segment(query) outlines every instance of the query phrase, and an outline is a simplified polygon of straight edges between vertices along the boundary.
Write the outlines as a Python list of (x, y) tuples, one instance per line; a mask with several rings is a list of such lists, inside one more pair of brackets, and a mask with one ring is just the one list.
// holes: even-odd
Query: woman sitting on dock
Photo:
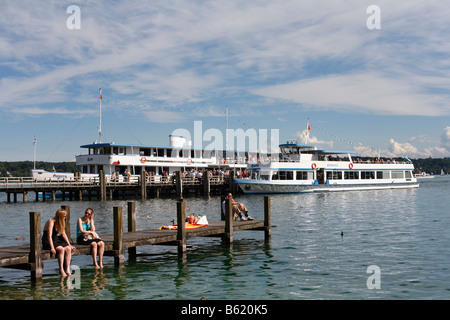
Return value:
[[(94, 213), (92, 208), (88, 208), (85, 212), (84, 216), (79, 218), (77, 222), (77, 243), (81, 245), (91, 245), (92, 256), (94, 264), (96, 269), (103, 268), (102, 262), (104, 251), (105, 246), (103, 242), (95, 231), (94, 218)], [(98, 252), (99, 261), (98, 264), (96, 258)]]
[[(235, 217), (239, 216), (241, 220), (254, 220), (253, 218), (248, 215), (248, 211), (244, 204), (239, 202), (236, 202), (233, 198), (232, 194), (230, 192), (226, 197), (226, 199), (231, 199), (232, 205), (232, 211)], [(223, 210), (225, 213), (225, 201), (223, 204)], [(243, 214), (246, 216), (245, 217), (241, 215)]]
[[(72, 252), (76, 249), (71, 244), (65, 232), (65, 223), (66, 211), (60, 208), (56, 213), (54, 218), (50, 219), (45, 223), (44, 228), (42, 240), (43, 249), (51, 250), (53, 255), (57, 255), (60, 271), (61, 276), (65, 277), (71, 275), (71, 271), (70, 267)], [(64, 265), (68, 268), (64, 271)]]

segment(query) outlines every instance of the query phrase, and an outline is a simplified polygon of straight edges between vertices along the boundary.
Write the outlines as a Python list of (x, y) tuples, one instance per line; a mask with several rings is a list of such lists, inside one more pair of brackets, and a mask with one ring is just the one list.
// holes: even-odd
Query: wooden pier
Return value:
[[(166, 177), (146, 176), (144, 171), (139, 177), (133, 177), (130, 181), (116, 180), (112, 180), (101, 171), (97, 178), (87, 179), (81, 178), (79, 174), (75, 174), (75, 178), (70, 180), (36, 180), (30, 177), (4, 178), (0, 178), (0, 193), (6, 193), (8, 202), (18, 202), (18, 195), (22, 195), (23, 202), (27, 202), (28, 193), (35, 192), (35, 201), (56, 200), (58, 194), (62, 200), (81, 200), (84, 194), (88, 199), (95, 198), (101, 200), (125, 198), (127, 194), (131, 194), (142, 199), (146, 199), (152, 196), (158, 198), (162, 195), (173, 196), (179, 198), (190, 194), (201, 195), (221, 195), (229, 191), (236, 193), (236, 186), (233, 182), (233, 172), (229, 177), (223, 176), (209, 176), (207, 170), (202, 178), (182, 177), (179, 171), (172, 176)], [(48, 200), (46, 195), (50, 195)]]
[[(113, 234), (101, 235), (102, 239), (105, 243), (105, 251), (104, 256), (113, 256), (115, 265), (119, 266), (123, 264), (125, 259), (125, 249), (127, 249), (129, 259), (137, 259), (136, 247), (150, 245), (173, 245), (178, 247), (178, 253), (182, 255), (186, 254), (187, 246), (187, 239), (197, 237), (219, 237), (226, 243), (231, 244), (233, 240), (233, 232), (244, 230), (260, 230), (265, 232), (265, 241), (270, 240), (271, 233), (270, 210), (270, 196), (264, 196), (264, 220), (240, 221), (234, 221), (232, 211), (231, 201), (227, 198), (225, 208), (226, 212), (221, 214), (221, 220), (211, 222), (205, 227), (186, 229), (185, 223), (186, 218), (185, 213), (186, 199), (177, 200), (177, 230), (156, 229), (142, 230), (136, 230), (135, 215), (135, 202), (128, 202), (128, 232), (123, 232), (123, 220), (122, 207), (113, 207)], [(29, 212), (30, 226), (30, 243), (21, 245), (0, 248), (0, 267), (6, 267), (31, 271), (31, 281), (36, 282), (42, 280), (43, 261), (55, 258), (49, 250), (42, 250), (41, 217), (40, 212)], [(76, 249), (72, 254), (74, 256), (91, 254), (89, 245), (75, 245)], [(61, 206), (67, 211), (66, 220), (66, 233), (70, 239), (70, 206)]]

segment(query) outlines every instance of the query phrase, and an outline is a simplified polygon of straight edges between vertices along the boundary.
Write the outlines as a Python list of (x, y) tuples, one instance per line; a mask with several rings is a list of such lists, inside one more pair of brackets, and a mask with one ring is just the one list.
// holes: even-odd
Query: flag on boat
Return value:
[(309, 122), (307, 126), (309, 131), (311, 131), (311, 128)]

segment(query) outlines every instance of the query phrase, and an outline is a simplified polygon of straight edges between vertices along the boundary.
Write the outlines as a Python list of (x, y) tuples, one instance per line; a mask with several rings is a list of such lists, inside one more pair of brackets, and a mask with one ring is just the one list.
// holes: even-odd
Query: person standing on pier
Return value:
[[(94, 218), (94, 212), (92, 208), (88, 208), (85, 212), (84, 216), (79, 218), (77, 222), (77, 243), (81, 245), (90, 245), (92, 254), (93, 262), (96, 269), (103, 268), (102, 262), (105, 246), (104, 242), (103, 242), (95, 231)], [(96, 257), (98, 253), (99, 260), (98, 263)]]
[(50, 250), (53, 255), (57, 255), (58, 262), (61, 276), (63, 277), (70, 276), (71, 274), (70, 264), (71, 262), (72, 251), (75, 251), (75, 247), (72, 246), (65, 232), (65, 218), (67, 213), (64, 209), (60, 209), (56, 211), (55, 217), (50, 219), (45, 223), (44, 228), (42, 240), (43, 249)]

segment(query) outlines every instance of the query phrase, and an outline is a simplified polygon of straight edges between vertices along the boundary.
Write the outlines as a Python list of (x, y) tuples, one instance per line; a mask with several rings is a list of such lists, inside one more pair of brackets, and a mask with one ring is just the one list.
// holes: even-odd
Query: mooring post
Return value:
[(226, 199), (225, 202), (225, 238), (224, 240), (230, 245), (233, 241), (233, 221), (232, 204), (231, 199)]
[(186, 251), (186, 240), (185, 211), (185, 199), (179, 199), (177, 203), (177, 233), (178, 253), (183, 255)]
[(265, 240), (270, 240), (271, 234), (271, 217), (270, 210), (271, 212), (270, 205), (270, 196), (264, 196), (264, 224)]
[[(128, 202), (128, 232), (135, 232), (136, 230), (135, 210), (135, 202)], [(129, 247), (128, 250), (129, 259), (135, 261), (136, 259), (136, 247)]]
[(43, 267), (41, 257), (41, 219), (40, 212), (29, 212), (30, 230), (30, 249), (29, 260), (31, 275), (31, 280), (35, 283), (42, 280), (42, 271)]
[(141, 195), (141, 199), (143, 200), (147, 199), (147, 187), (146, 174), (145, 170), (142, 170), (141, 172), (140, 179)]
[(205, 170), (202, 177), (203, 195), (206, 196), (210, 196), (210, 180), (209, 171), (207, 170)]
[(114, 207), (113, 209), (114, 231), (114, 239), (113, 243), (114, 257), (115, 265), (122, 265), (124, 262), (124, 256), (123, 233), (123, 226), (122, 211), (122, 207)]
[(183, 184), (181, 176), (181, 171), (179, 170), (180, 171), (176, 171), (176, 187), (177, 197), (182, 198), (183, 190), (182, 184)]

